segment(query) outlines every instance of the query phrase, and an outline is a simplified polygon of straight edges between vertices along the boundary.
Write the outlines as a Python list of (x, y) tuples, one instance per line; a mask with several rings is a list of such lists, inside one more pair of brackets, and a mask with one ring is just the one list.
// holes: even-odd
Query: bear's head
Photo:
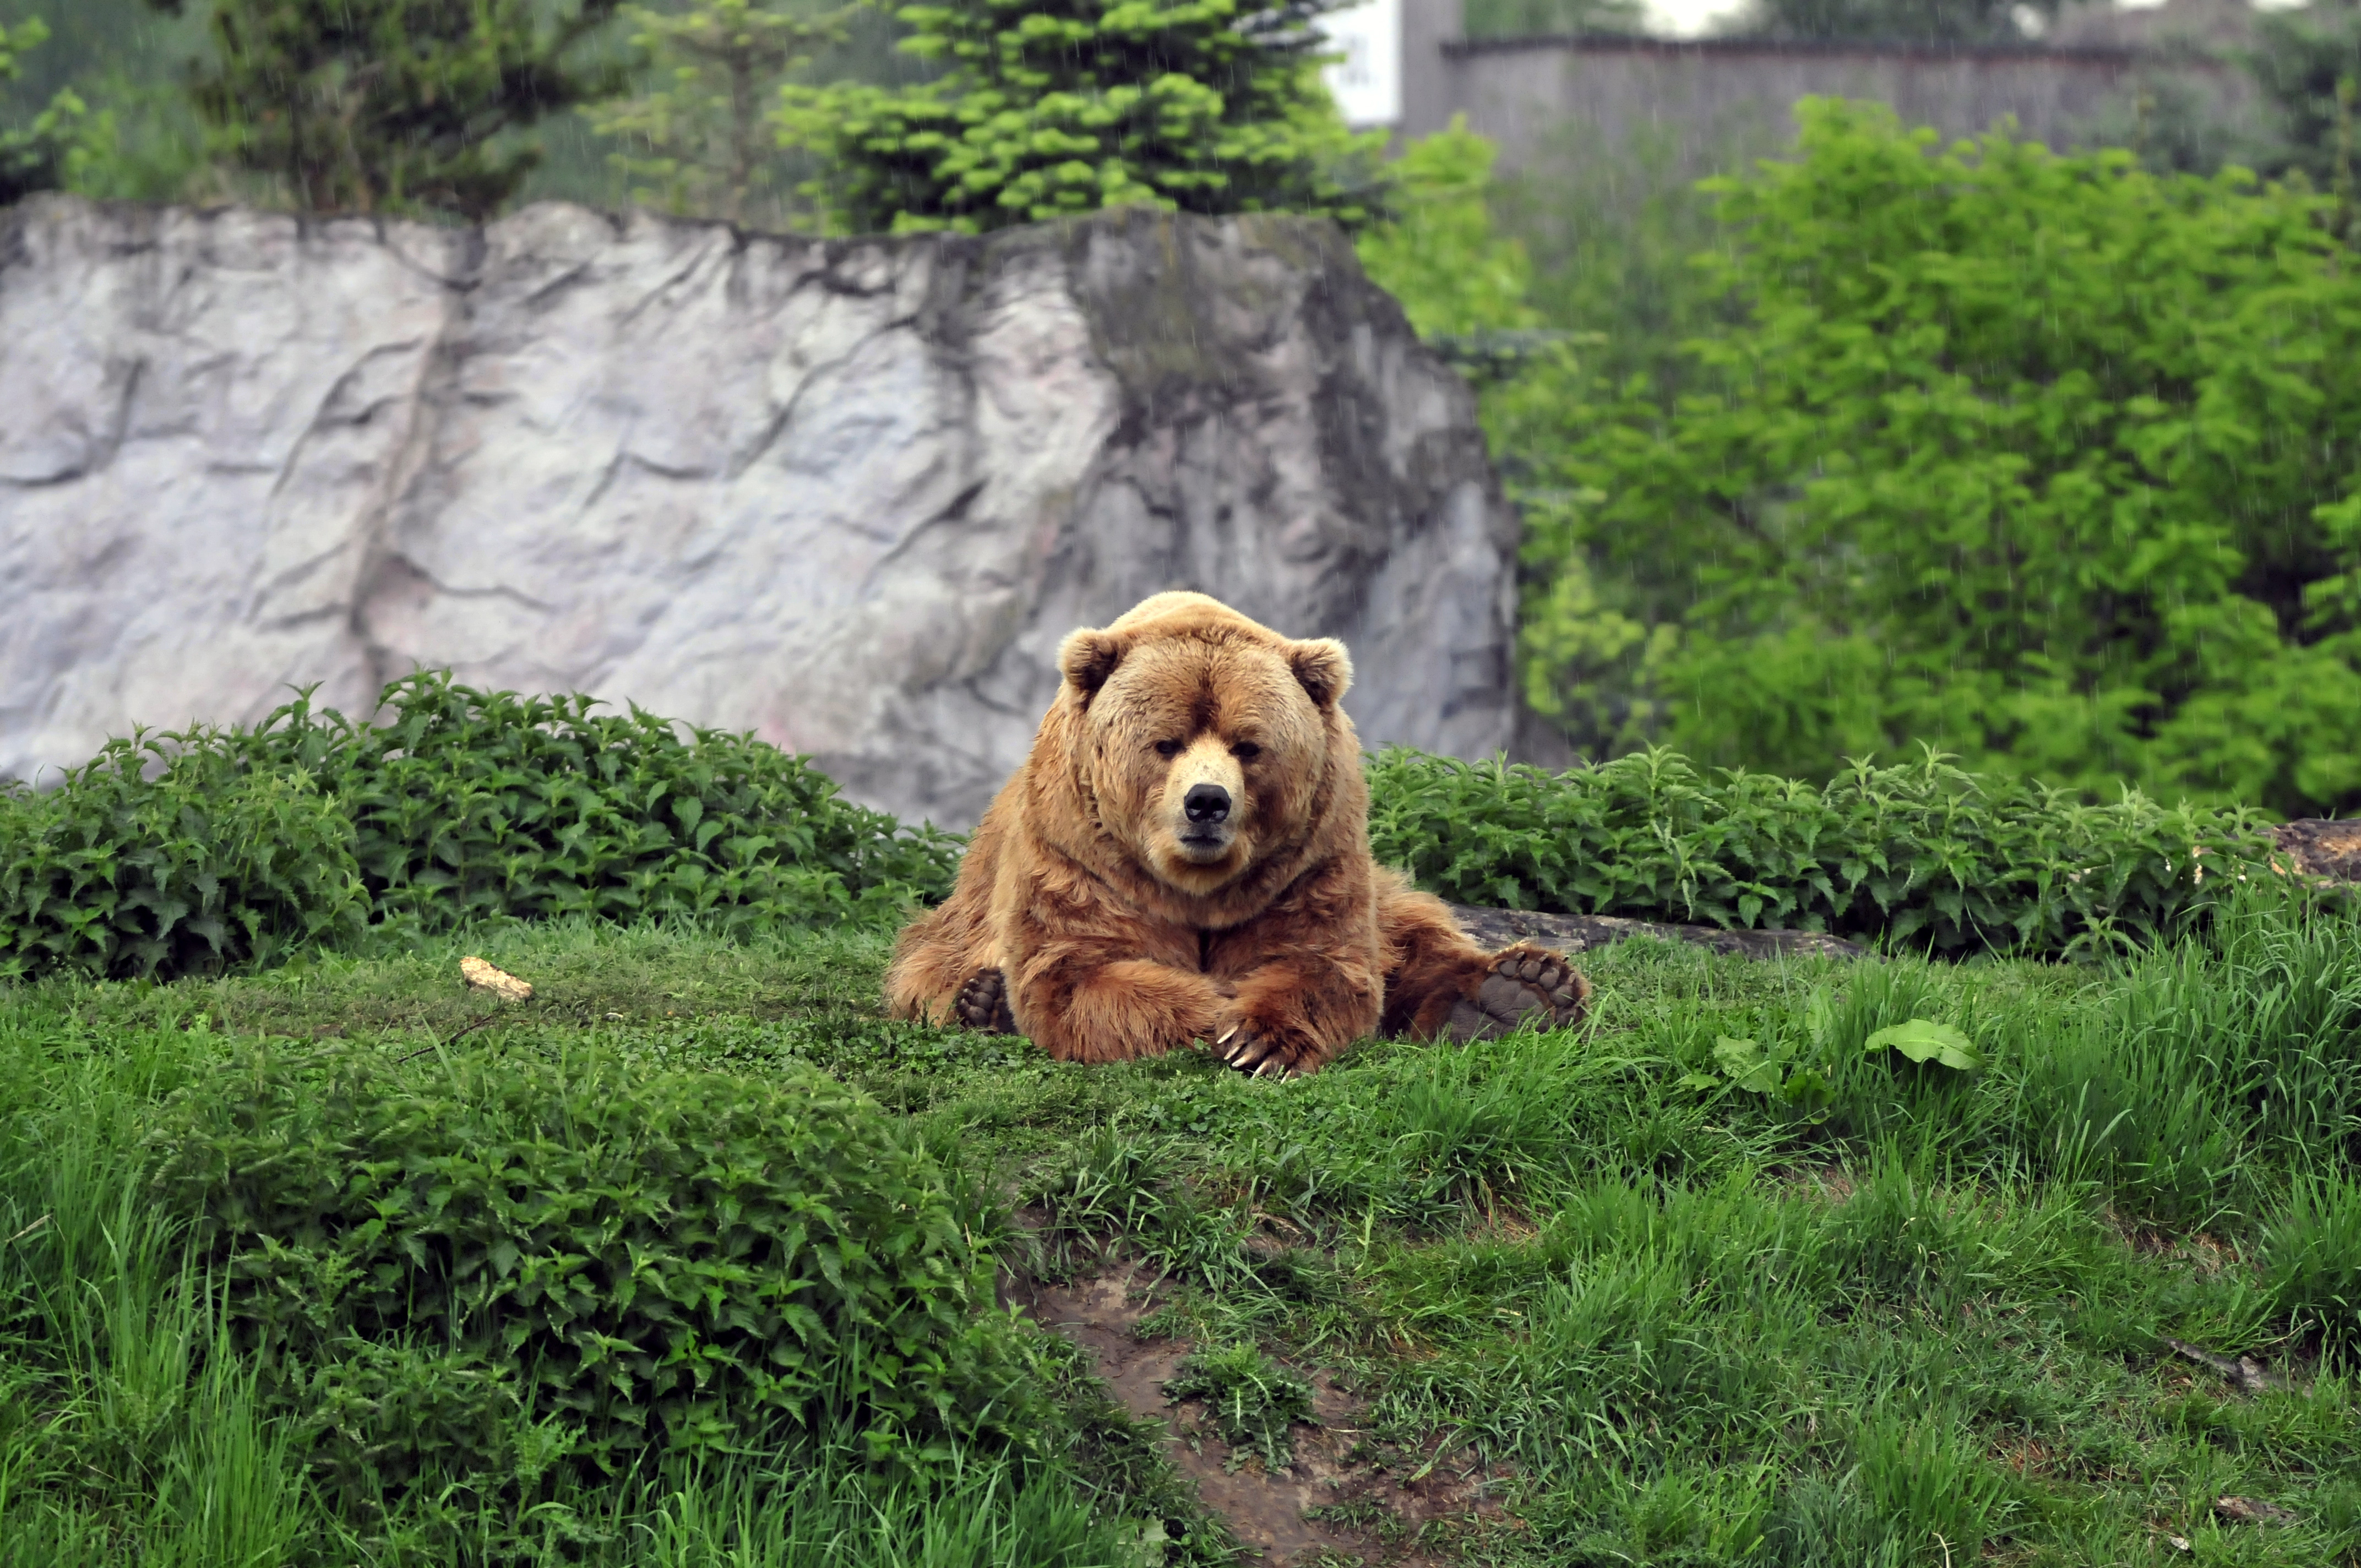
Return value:
[(1219, 894), (1281, 854), (1301, 849), (1335, 805), (1340, 767), (1358, 781), (1358, 746), (1338, 705), (1352, 678), (1345, 645), (1332, 639), (1290, 640), (1197, 593), (1166, 593), (1145, 601), (1104, 630), (1078, 630), (1060, 648), (1076, 784), (1092, 803), (1098, 828), (1160, 883), (1196, 898)]

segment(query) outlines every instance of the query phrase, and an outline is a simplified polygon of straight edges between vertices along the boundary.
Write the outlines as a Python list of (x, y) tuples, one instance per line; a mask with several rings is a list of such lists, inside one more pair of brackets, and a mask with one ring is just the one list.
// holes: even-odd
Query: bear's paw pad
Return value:
[(1538, 1029), (1556, 1029), (1577, 1024), (1584, 1015), (1591, 987), (1560, 955), (1539, 948), (1518, 947), (1499, 953), (1474, 995), (1456, 1003), (1444, 1027), (1444, 1037), (1459, 1043), (1507, 1035), (1529, 1024)]
[(995, 967), (976, 971), (962, 986), (955, 1000), (955, 1012), (960, 1023), (971, 1031), (1008, 1035), (1017, 1032), (1002, 971)]

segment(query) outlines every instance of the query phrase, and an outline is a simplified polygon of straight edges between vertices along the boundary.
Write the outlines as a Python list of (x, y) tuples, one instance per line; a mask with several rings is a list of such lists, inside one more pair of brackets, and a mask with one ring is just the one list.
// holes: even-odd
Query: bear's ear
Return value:
[(1063, 678), (1086, 699), (1095, 693), (1114, 673), (1128, 646), (1128, 639), (1108, 630), (1082, 629), (1071, 633), (1060, 644), (1058, 663)]
[(1324, 710), (1336, 705), (1351, 684), (1353, 667), (1345, 644), (1334, 639), (1317, 639), (1294, 643), (1290, 654), (1291, 668), (1318, 707)]

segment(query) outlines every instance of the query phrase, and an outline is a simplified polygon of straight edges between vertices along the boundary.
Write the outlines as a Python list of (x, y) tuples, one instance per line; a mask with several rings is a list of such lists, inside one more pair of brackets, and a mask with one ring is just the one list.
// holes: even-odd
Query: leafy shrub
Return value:
[(1446, 129), (1410, 143), (1387, 169), (1391, 182), (1389, 219), (1356, 236), (1356, 254), (1370, 279), (1395, 297), (1419, 335), (1450, 351), (1472, 339), (1494, 341), (1538, 324), (1538, 315), (1524, 302), (1532, 279), (1532, 260), (1521, 241), (1496, 234), (1488, 203), (1498, 148), (1466, 128), (1465, 115), (1455, 115)]
[(1722, 251), (1708, 260), (1730, 315), (1690, 345), (1697, 369), (1680, 384), (1591, 388), (1563, 375), (1515, 411), (1532, 560), (1542, 570), (1528, 609), (1527, 690), (1592, 755), (1662, 741), (1704, 762), (1817, 776), (1851, 757), (1926, 740), (1973, 767), (2110, 790), (2117, 780), (2299, 816), (2361, 802), (2361, 508), (2351, 455), (2361, 414), (2361, 284), (2332, 235), (2333, 200), (2301, 189), (2143, 172), (2127, 152), (2062, 156), (1997, 134), (1946, 148), (1875, 106), (1806, 101), (1798, 155), (1721, 188)]
[(1352, 222), (1367, 215), (1367, 199), (1341, 183), (1337, 168), (1371, 144), (1346, 132), (1313, 67), (1323, 39), (1311, 22), (1332, 0), (1206, 0), (1162, 6), (1119, 0), (996, 0), (991, 5), (911, 5), (896, 14), (914, 29), (901, 47), (922, 59), (946, 62), (947, 75), (906, 89), (852, 82), (785, 90), (781, 139), (814, 149), (829, 171), (818, 185), (835, 227), (852, 232), (940, 229), (976, 232), (1130, 203), (1210, 214), (1310, 210)]
[[(60, 90), (26, 126), (0, 128), (0, 205), (9, 204), (34, 192), (60, 188), (77, 161), (86, 159), (87, 105), (71, 88)], [(48, 40), (49, 29), (38, 16), (30, 16), (10, 27), (0, 25), (0, 83), (11, 81), (22, 74), (18, 56)]]
[(354, 826), (322, 782), (301, 768), (262, 773), (239, 768), (231, 753), (237, 738), (219, 730), (202, 730), (115, 740), (54, 790), (39, 793), (0, 780), (0, 978), (19, 979), (57, 967), (115, 977), (176, 972), (242, 959), (268, 959), (289, 947), (356, 936), (368, 908), (356, 862)]
[(1682, 757), (1661, 749), (1563, 773), (1390, 750), (1371, 760), (1371, 839), (1379, 861), (1405, 867), (1422, 886), (1458, 902), (1738, 927), (1787, 927), (1921, 945), (1944, 954), (1987, 948), (2037, 955), (2068, 954), (2162, 934), (2201, 894), (2195, 850), (2231, 862), (2256, 852), (2260, 820), (2246, 808), (2164, 808), (2128, 789), (2114, 805), (2089, 806), (2070, 793), (2014, 778), (1969, 775), (1931, 752), (1911, 767), (1856, 766), (1825, 785), (1732, 770), (1708, 781)]
[(456, 685), (446, 673), (426, 672), (392, 683), (381, 696), (382, 722), (364, 725), (298, 699), (236, 740), (243, 761), (258, 771), (314, 770), (335, 788), (356, 824), (357, 858), (379, 919), (413, 918), (432, 928), (489, 914), (532, 918), (575, 913), (624, 920), (660, 915), (716, 915), (725, 923), (893, 913), (912, 897), (946, 895), (956, 872), (957, 840), (930, 829), (906, 831), (890, 817), (851, 804), (807, 762), (745, 735), (682, 727), (633, 707), (628, 715), (598, 715), (587, 696), (529, 697)]
[(731, 928), (780, 920), (892, 918), (911, 900), (946, 895), (956, 872), (958, 839), (851, 804), (808, 762), (747, 736), (681, 728), (635, 708), (626, 716), (597, 715), (588, 696), (528, 697), (457, 686), (445, 673), (420, 673), (385, 688), (383, 724), (357, 723), (299, 697), (251, 729), (206, 729), (116, 741), (51, 792), (0, 787), (0, 977), (25, 978), (57, 967), (111, 975), (163, 975), (356, 937), (368, 920), (436, 930), (476, 917), (697, 916)]
[(873, 1459), (922, 1455), (941, 1438), (994, 1441), (1022, 1435), (1030, 1406), (1000, 1321), (991, 1316), (989, 1266), (969, 1244), (961, 1208), (926, 1152), (872, 1102), (814, 1072), (771, 1078), (636, 1069), (595, 1050), (547, 1061), (479, 1058), (406, 1069), (375, 1050), (244, 1053), (178, 1093), (149, 1135), (161, 1207), (189, 1221), (200, 1264), (225, 1281), (227, 1330), (269, 1370), (274, 1396), (306, 1420), (322, 1477), (351, 1500), (396, 1497), (430, 1473), (485, 1489), (525, 1487), (563, 1468), (590, 1476), (630, 1473), (668, 1454), (742, 1452), (851, 1425)]

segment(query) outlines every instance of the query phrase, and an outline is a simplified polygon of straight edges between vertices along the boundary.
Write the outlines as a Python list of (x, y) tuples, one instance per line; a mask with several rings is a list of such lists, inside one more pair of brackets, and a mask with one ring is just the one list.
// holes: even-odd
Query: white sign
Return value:
[(1402, 116), (1402, 54), (1401, 0), (1364, 0), (1361, 4), (1322, 16), (1317, 23), (1328, 38), (1327, 52), (1342, 53), (1345, 59), (1323, 67), (1323, 75), (1347, 124), (1356, 128), (1396, 125)]

